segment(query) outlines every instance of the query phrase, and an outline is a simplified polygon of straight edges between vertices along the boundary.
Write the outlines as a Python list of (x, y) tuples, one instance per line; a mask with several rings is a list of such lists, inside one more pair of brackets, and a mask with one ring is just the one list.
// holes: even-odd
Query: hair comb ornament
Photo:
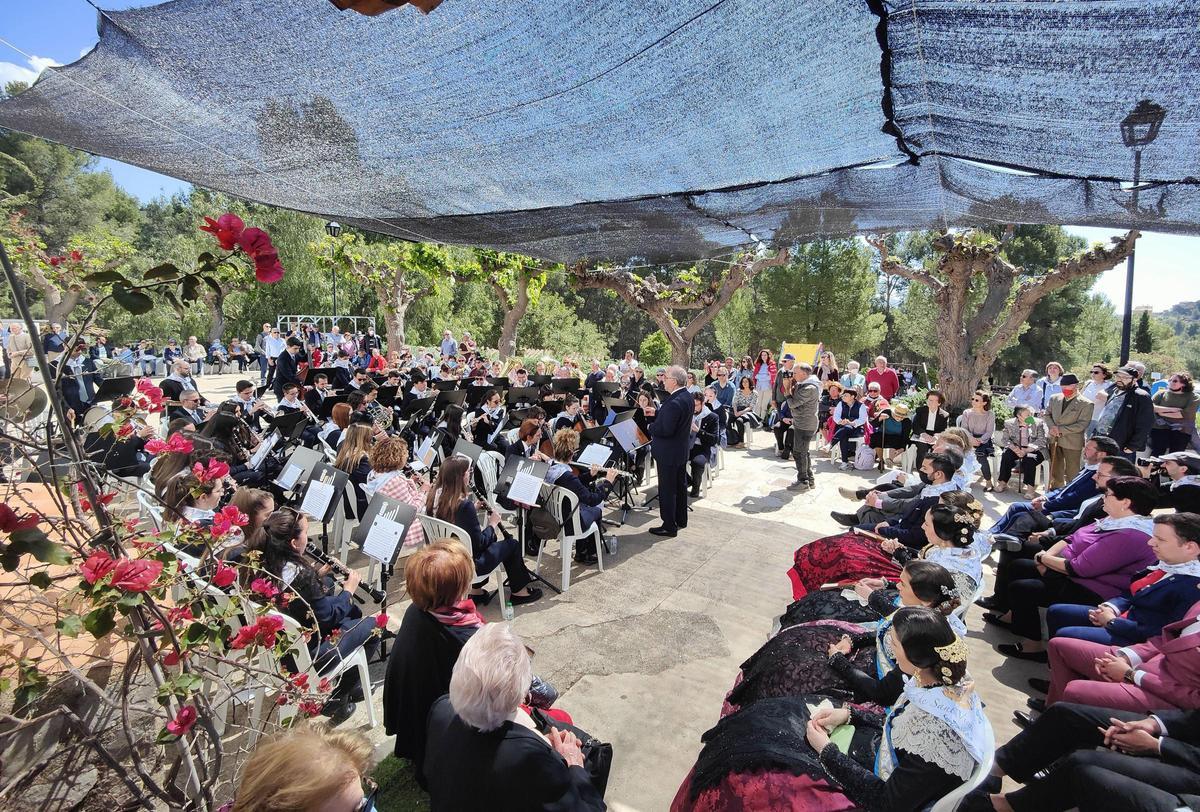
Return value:
[(943, 596), (947, 598), (960, 598), (961, 595), (958, 589), (953, 587), (948, 587), (943, 585), (940, 589)]
[(952, 642), (943, 646), (938, 646), (933, 649), (942, 661), (951, 663), (966, 662), (968, 651), (967, 645), (964, 640), (956, 635)]

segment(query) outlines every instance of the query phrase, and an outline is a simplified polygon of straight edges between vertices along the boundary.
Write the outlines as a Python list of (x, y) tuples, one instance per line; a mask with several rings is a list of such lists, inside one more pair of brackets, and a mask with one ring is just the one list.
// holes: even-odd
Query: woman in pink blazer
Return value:
[(1119, 648), (1082, 640), (1059, 637), (1050, 641), (1049, 654), (1051, 677), (1046, 706), (1061, 701), (1139, 712), (1173, 708), (1200, 709), (1200, 602), (1196, 602), (1182, 620), (1165, 626), (1161, 634), (1145, 643)]

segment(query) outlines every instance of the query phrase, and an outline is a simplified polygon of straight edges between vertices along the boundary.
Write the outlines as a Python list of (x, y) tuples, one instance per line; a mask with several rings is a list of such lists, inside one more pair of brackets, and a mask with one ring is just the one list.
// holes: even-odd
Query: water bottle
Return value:
[(511, 599), (511, 591), (502, 585), (501, 589), (503, 597), (501, 604), (502, 618), (507, 622), (512, 621), (516, 617)]

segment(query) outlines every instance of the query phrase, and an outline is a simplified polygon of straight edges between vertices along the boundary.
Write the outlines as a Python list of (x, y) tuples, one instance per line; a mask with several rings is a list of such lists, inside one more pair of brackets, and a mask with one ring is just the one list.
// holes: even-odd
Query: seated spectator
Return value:
[(880, 462), (886, 449), (891, 451), (888, 461), (895, 465), (908, 445), (912, 432), (912, 423), (907, 405), (901, 402), (897, 402), (882, 409), (877, 416), (869, 442), (870, 447), (875, 449), (876, 464)]
[(1158, 506), (1184, 512), (1200, 512), (1200, 454), (1191, 450), (1187, 450), (1150, 458), (1151, 467), (1142, 471), (1147, 477), (1160, 471), (1163, 476), (1156, 476), (1154, 480), (1163, 480), (1159, 487)]
[(1021, 482), (1026, 496), (1032, 496), (1035, 491), (1037, 468), (1045, 458), (1047, 446), (1046, 428), (1044, 423), (1036, 417), (1029, 406), (1019, 405), (1014, 408), (1013, 416), (1004, 422), (1004, 450), (1002, 454), (995, 492), (1005, 492), (1014, 469), (1019, 467)]
[(1153, 521), (1148, 517), (1154, 505), (1153, 486), (1139, 477), (1117, 477), (1106, 482), (1103, 503), (1106, 517), (1027, 559), (1013, 559), (1004, 573), (998, 570), (992, 604), (997, 610), (983, 615), (985, 621), (1008, 629), (1027, 642), (999, 645), (996, 650), (1007, 656), (1046, 662), (1039, 609), (1059, 602), (1096, 605), (1126, 592), (1134, 575), (1155, 562), (1155, 557), (1147, 542), (1153, 532)]
[[(752, 374), (742, 374), (739, 378), (737, 383), (738, 389), (734, 397), (730, 422), (728, 429), (728, 441), (731, 447), (744, 448), (747, 425), (751, 428), (758, 428), (761, 424), (757, 414), (758, 394), (754, 389), (754, 379)], [(743, 360), (744, 365), (749, 366), (749, 357)]]
[(842, 394), (841, 400), (834, 409), (831, 418), (835, 427), (831, 440), (830, 445), (837, 444), (843, 460), (838, 466), (843, 470), (850, 470), (853, 466), (853, 460), (856, 446), (852, 440), (863, 436), (865, 426), (868, 420), (868, 410), (858, 399), (858, 391), (854, 389), (847, 389)]
[(881, 393), (881, 388), (877, 381), (868, 384), (865, 396), (862, 397), (861, 401), (868, 411), (868, 419), (872, 421), (876, 421), (883, 409), (887, 408), (890, 404), (889, 399), (883, 397)]
[(945, 397), (941, 391), (932, 388), (926, 394), (926, 401), (913, 412), (911, 441), (916, 453), (913, 469), (918, 471), (925, 454), (929, 453), (933, 445), (935, 436), (945, 431), (949, 424), (949, 413), (944, 409)]
[(323, 812), (369, 812), (376, 809), (377, 790), (368, 775), (373, 747), (366, 738), (358, 733), (329, 731), (315, 726), (304, 726), (286, 731), (259, 744), (242, 768), (240, 780), (229, 812), (272, 812), (276, 810), (319, 810)]
[(993, 491), (991, 464), (991, 458), (994, 452), (992, 437), (995, 430), (995, 416), (991, 409), (991, 394), (977, 389), (971, 398), (971, 407), (958, 416), (956, 426), (964, 429), (969, 433), (974, 454), (980, 465), (981, 481), (986, 491)]
[(693, 395), (694, 413), (691, 432), (692, 442), (689, 452), (690, 470), (690, 496), (700, 497), (700, 487), (705, 468), (714, 462), (719, 433), (719, 424), (717, 415), (709, 406), (714, 406), (712, 390), (708, 389), (706, 394), (698, 392)]
[(860, 374), (860, 363), (851, 359), (846, 365), (846, 369), (844, 373), (840, 378), (840, 382), (842, 390), (853, 388), (860, 392), (865, 390), (866, 384), (866, 380), (864, 375)]
[(1130, 596), (1118, 595), (1098, 605), (1057, 604), (1049, 607), (1046, 618), (1050, 637), (1070, 637), (1108, 644), (1125, 645), (1142, 642), (1160, 633), (1163, 627), (1180, 619), (1197, 599), (1200, 582), (1200, 516), (1191, 512), (1156, 516), (1149, 544), (1158, 561), (1143, 572), (1136, 574), (1130, 588)]
[(1003, 812), (1063, 812), (1077, 808), (1082, 812), (1099, 812), (1112, 809), (1134, 809), (1167, 812), (1196, 807), (1196, 796), (1200, 794), (1200, 711), (1159, 711), (1149, 714), (1059, 701), (997, 752), (991, 775), (992, 789), (998, 790), (1004, 775), (1025, 786), (1013, 792), (971, 795), (961, 810), (999, 810)]
[(529, 690), (533, 672), (525, 646), (508, 624), (489, 624), (478, 630), (462, 648), (453, 669), (448, 695), (436, 700), (429, 714), (424, 773), (434, 810), (494, 809), (499, 810), (605, 810), (603, 797), (585, 768), (581, 743), (573, 731), (550, 727), (542, 733), (533, 718), (520, 707)]
[(834, 431), (830, 418), (834, 409), (840, 401), (844, 389), (839, 382), (831, 381), (825, 384), (819, 401), (817, 418), (818, 422), (818, 431), (821, 437), (818, 441), (821, 446), (827, 447), (829, 437), (831, 437)]

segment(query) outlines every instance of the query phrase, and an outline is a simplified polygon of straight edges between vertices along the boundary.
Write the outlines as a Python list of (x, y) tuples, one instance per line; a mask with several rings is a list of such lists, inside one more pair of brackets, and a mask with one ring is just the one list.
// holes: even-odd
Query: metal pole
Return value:
[[(1120, 353), (1120, 365), (1125, 365), (1129, 359), (1131, 344), (1133, 293), (1135, 267), (1135, 248), (1130, 251), (1127, 260), (1124, 311), (1122, 326)], [(1132, 206), (1135, 226), (1137, 221), (1138, 209), (1138, 195), (1140, 179), (1141, 150), (1137, 149), (1134, 154), (1134, 164), (1132, 198)]]
[(338, 313), (337, 300), (336, 273), (336, 267), (331, 271), (332, 283), (332, 305), (333, 309), (334, 325), (337, 325), (337, 317)]

